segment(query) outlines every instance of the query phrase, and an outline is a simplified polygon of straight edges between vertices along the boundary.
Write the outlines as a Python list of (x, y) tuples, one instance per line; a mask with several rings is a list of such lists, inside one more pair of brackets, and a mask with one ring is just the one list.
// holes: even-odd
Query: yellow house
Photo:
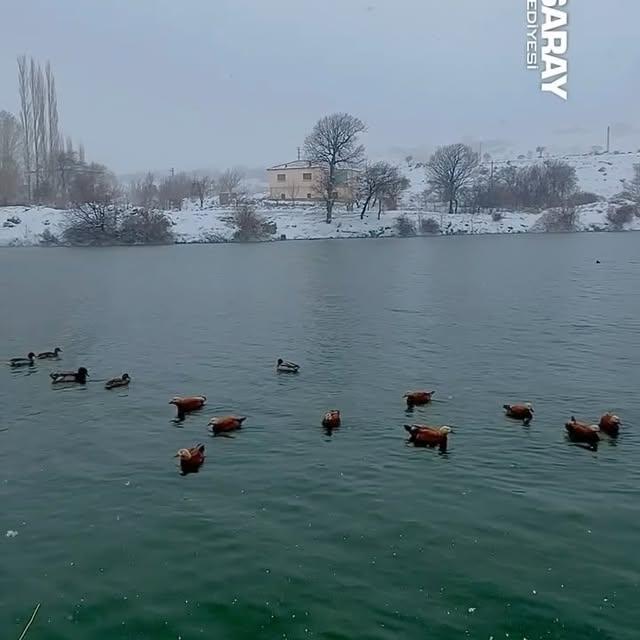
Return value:
[[(276, 165), (267, 169), (270, 200), (323, 200), (321, 186), (324, 169), (321, 165), (305, 160), (296, 160), (288, 163)], [(353, 170), (341, 169), (336, 172), (336, 200), (343, 202), (352, 202), (354, 193), (353, 179), (354, 174)]]

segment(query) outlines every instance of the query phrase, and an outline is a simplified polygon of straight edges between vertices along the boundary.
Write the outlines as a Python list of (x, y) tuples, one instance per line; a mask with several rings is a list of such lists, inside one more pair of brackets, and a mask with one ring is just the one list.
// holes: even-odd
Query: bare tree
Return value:
[(362, 220), (367, 209), (373, 202), (378, 202), (378, 220), (380, 217), (383, 201), (394, 206), (401, 193), (410, 185), (408, 179), (402, 175), (397, 167), (387, 162), (382, 161), (367, 165), (360, 177), (358, 192), (359, 199), (362, 203), (360, 216)]
[(304, 148), (307, 159), (324, 167), (326, 175), (320, 180), (321, 195), (326, 205), (326, 222), (331, 224), (333, 207), (337, 198), (337, 170), (342, 167), (347, 168), (356, 166), (362, 162), (364, 154), (364, 146), (358, 143), (358, 136), (367, 129), (360, 119), (346, 113), (334, 113), (319, 120), (305, 140)]
[(542, 146), (537, 146), (536, 149), (536, 153), (538, 153), (538, 157), (541, 158), (543, 157), (543, 154), (546, 149), (546, 147)]
[(70, 183), (70, 200), (77, 207), (82, 204), (89, 203), (113, 203), (119, 195), (119, 190), (115, 176), (107, 170), (105, 166), (95, 163), (85, 166), (74, 166)]
[(43, 164), (43, 156), (45, 153), (44, 145), (46, 144), (45, 121), (45, 105), (44, 84), (41, 69), (32, 58), (30, 62), (29, 87), (31, 96), (32, 112), (32, 128), (33, 150), (34, 165), (33, 170), (35, 177), (35, 191), (39, 193), (41, 172)]
[(469, 184), (473, 176), (474, 171), (478, 165), (478, 155), (469, 146), (461, 144), (454, 144), (438, 148), (427, 164), (427, 179), (432, 188), (439, 194), (441, 199), (449, 203), (449, 213), (454, 213), (454, 205), (457, 212), (459, 192)]
[(101, 245), (114, 243), (118, 235), (121, 211), (116, 204), (120, 194), (115, 178), (100, 165), (90, 165), (92, 172), (86, 171), (74, 175), (72, 189), (74, 200), (74, 205), (70, 215), (70, 222), (64, 233), (66, 240), (73, 244)]
[(24, 140), (23, 145), (23, 167), (26, 175), (27, 189), (27, 198), (31, 202), (32, 194), (31, 182), (32, 180), (32, 157), (31, 153), (32, 147), (32, 111), (31, 94), (29, 90), (29, 72), (26, 56), (23, 55), (18, 57), (17, 61), (18, 65), (18, 85), (20, 101), (20, 119), (22, 127)]
[(161, 209), (181, 209), (183, 201), (190, 196), (192, 188), (192, 181), (186, 173), (178, 173), (161, 180), (158, 186), (158, 203)]
[(394, 166), (389, 173), (388, 178), (380, 194), (378, 216), (380, 220), (381, 206), (383, 199), (387, 208), (393, 210), (397, 209), (398, 203), (403, 192), (407, 190), (411, 184), (408, 178), (401, 174), (400, 169)]
[(206, 175), (199, 176), (194, 175), (192, 186), (192, 191), (195, 196), (198, 197), (200, 204), (200, 209), (203, 209), (204, 204), (204, 200), (209, 194), (213, 186), (213, 181), (211, 177)]
[(237, 191), (244, 177), (243, 172), (237, 168), (231, 168), (224, 171), (220, 176), (217, 182), (217, 188), (218, 194), (224, 193), (233, 194)]
[(158, 195), (158, 188), (155, 183), (155, 179), (153, 173), (147, 173), (144, 179), (133, 183), (130, 188), (129, 193), (130, 198), (133, 204), (144, 207), (146, 209), (152, 208), (156, 203)]
[(20, 149), (22, 138), (22, 129), (18, 120), (13, 114), (5, 111), (0, 111), (0, 204), (5, 205), (15, 201), (19, 187), (19, 176)]
[(47, 109), (48, 154), (48, 160), (49, 180), (53, 189), (57, 188), (57, 164), (60, 148), (60, 137), (55, 80), (50, 63), (47, 62), (45, 73), (46, 85)]

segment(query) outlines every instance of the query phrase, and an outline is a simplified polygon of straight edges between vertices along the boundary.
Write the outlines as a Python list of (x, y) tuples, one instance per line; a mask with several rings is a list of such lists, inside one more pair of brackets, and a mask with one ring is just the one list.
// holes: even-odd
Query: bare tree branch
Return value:
[(326, 222), (331, 223), (333, 207), (337, 197), (336, 187), (337, 183), (336, 170), (340, 167), (354, 167), (362, 162), (364, 155), (364, 146), (358, 143), (358, 136), (366, 130), (364, 123), (356, 117), (346, 113), (335, 113), (319, 120), (305, 140), (305, 154), (307, 159), (324, 167), (325, 171), (316, 190), (321, 191), (321, 195), (326, 204)]
[(457, 210), (457, 200), (459, 192), (469, 184), (473, 176), (474, 171), (478, 165), (478, 156), (469, 146), (461, 144), (455, 144), (447, 146), (440, 147), (432, 156), (427, 164), (427, 179), (432, 188), (437, 191), (442, 200), (449, 202), (449, 213), (454, 213), (454, 202)]

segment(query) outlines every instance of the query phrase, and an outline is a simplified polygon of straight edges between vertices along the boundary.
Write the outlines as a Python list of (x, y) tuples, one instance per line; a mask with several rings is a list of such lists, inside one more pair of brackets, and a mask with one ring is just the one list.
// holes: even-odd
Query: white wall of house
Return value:
[(268, 170), (268, 177), (270, 198), (277, 200), (315, 200), (319, 198), (318, 187), (320, 182), (321, 170), (319, 167), (308, 167), (304, 168), (276, 168)]
[[(321, 200), (322, 196), (320, 187), (323, 168), (299, 160), (286, 165), (278, 165), (267, 170), (269, 189), (269, 197), (274, 200)], [(352, 200), (353, 190), (349, 185), (341, 185), (336, 188), (338, 201), (346, 202)]]

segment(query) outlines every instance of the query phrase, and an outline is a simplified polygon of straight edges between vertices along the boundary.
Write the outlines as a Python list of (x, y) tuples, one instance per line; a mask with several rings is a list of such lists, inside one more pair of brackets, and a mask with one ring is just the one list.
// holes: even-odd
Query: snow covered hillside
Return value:
[[(545, 213), (505, 212), (499, 221), (488, 214), (460, 214), (452, 216), (431, 212), (409, 205), (425, 187), (424, 169), (418, 168), (408, 171), (412, 184), (405, 209), (383, 213), (379, 221), (376, 212), (370, 210), (361, 221), (358, 212), (347, 212), (340, 208), (336, 209), (333, 223), (325, 224), (322, 206), (307, 204), (280, 206), (265, 202), (257, 205), (260, 214), (277, 225), (277, 232), (274, 238), (301, 239), (375, 237), (398, 235), (396, 220), (402, 213), (419, 228), (421, 220), (432, 218), (439, 223), (442, 233), (511, 233), (541, 231), (540, 218)], [(611, 154), (557, 157), (575, 166), (581, 190), (595, 193), (602, 197), (602, 201), (578, 208), (579, 217), (576, 227), (582, 231), (611, 229), (606, 217), (610, 199), (622, 190), (622, 180), (631, 178), (633, 164), (640, 163), (640, 153)], [(40, 207), (16, 207), (0, 207), (0, 246), (28, 246), (41, 244), (42, 234), (47, 232), (60, 239), (69, 216), (69, 211)], [(231, 208), (207, 204), (203, 210), (194, 202), (186, 203), (182, 210), (165, 212), (173, 224), (173, 231), (177, 242), (214, 242), (231, 240), (234, 230), (229, 222), (232, 212)], [(640, 230), (640, 218), (636, 218), (624, 228), (630, 230)], [(520, 158), (510, 162), (517, 166), (531, 164), (532, 160)]]

